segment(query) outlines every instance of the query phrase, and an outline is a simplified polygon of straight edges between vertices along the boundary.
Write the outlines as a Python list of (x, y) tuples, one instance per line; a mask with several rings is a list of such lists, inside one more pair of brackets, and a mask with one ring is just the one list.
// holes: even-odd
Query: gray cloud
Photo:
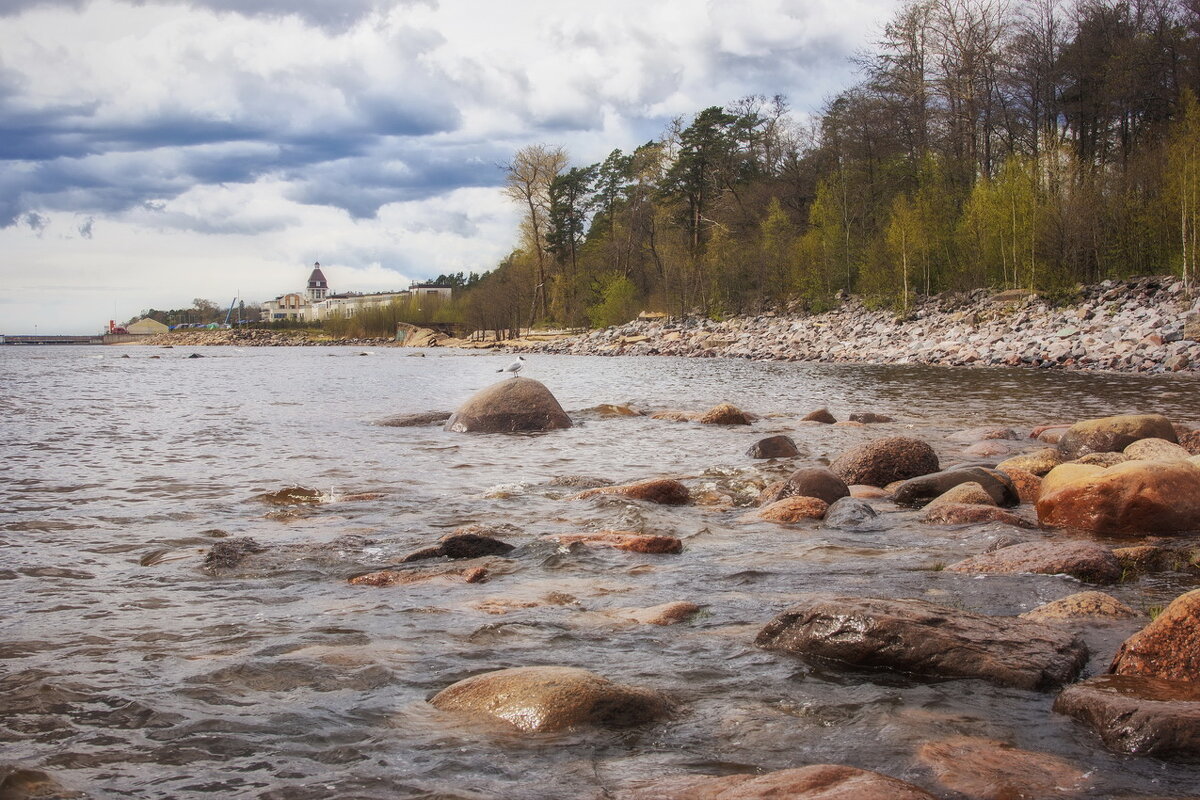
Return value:
[[(376, 11), (397, 6), (436, 5), (435, 0), (190, 0), (187, 4), (194, 8), (203, 8), (222, 13), (233, 13), (247, 17), (279, 17), (296, 16), (314, 25), (331, 30), (344, 30)], [(11, 16), (36, 8), (58, 7), (80, 10), (89, 0), (0, 0), (0, 17)], [(176, 4), (173, 0), (130, 0), (134, 5), (163, 5)]]

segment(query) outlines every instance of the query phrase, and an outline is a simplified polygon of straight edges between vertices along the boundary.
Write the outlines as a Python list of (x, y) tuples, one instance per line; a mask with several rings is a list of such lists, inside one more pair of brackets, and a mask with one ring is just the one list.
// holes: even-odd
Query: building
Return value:
[(146, 335), (166, 333), (171, 329), (167, 325), (150, 318), (142, 318), (124, 327), (129, 334)]
[(279, 296), (262, 304), (262, 321), (290, 320), (299, 321), (319, 321), (324, 319), (349, 317), (367, 309), (385, 306), (395, 301), (409, 302), (436, 297), (438, 302), (448, 302), (452, 296), (452, 288), (414, 282), (409, 289), (390, 292), (362, 293), (332, 293), (319, 263), (315, 262), (303, 294), (296, 292)]

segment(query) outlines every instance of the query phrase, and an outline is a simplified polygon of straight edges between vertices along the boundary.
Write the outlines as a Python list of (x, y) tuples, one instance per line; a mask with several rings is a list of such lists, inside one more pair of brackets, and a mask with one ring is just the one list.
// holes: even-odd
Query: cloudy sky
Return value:
[(303, 287), (312, 262), (319, 259), (334, 291), (378, 291), (448, 272), (489, 269), (516, 244), (516, 210), (499, 192), (503, 164), (522, 145), (564, 145), (576, 165), (601, 160), (614, 146), (628, 150), (660, 134), (669, 119), (751, 94), (785, 94), (796, 112), (816, 112), (828, 96), (854, 79), (847, 57), (875, 37), (897, 0), (390, 0), (0, 0), (0, 333), (90, 333), (149, 308), (185, 307), (197, 296), (225, 305), (236, 295), (253, 302)]

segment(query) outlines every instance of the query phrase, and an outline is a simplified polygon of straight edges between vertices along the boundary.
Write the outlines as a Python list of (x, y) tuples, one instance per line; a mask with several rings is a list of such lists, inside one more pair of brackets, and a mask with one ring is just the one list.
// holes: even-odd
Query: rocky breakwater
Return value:
[(394, 340), (387, 338), (337, 338), (303, 330), (278, 330), (239, 328), (234, 329), (200, 330), (180, 330), (146, 337), (136, 343), (163, 347), (170, 346), (227, 346), (250, 347), (300, 346), (386, 346), (397, 345)]
[(816, 315), (768, 314), (724, 320), (645, 320), (553, 342), (531, 343), (522, 350), (589, 355), (658, 355), (849, 363), (1019, 366), (1133, 372), (1200, 371), (1200, 304), (1178, 279), (1166, 277), (1106, 282), (1079, 290), (1064, 307), (1040, 295), (1019, 291), (995, 293), (984, 290), (931, 297), (916, 305), (907, 317), (900, 317), (892, 310), (872, 310), (855, 298), (844, 298), (837, 309)]

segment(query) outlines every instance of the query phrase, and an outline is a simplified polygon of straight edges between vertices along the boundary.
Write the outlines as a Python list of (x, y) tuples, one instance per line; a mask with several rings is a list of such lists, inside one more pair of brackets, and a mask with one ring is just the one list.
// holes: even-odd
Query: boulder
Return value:
[(1109, 668), (1109, 672), (1122, 675), (1134, 675), (1193, 682), (1200, 685), (1200, 588), (1179, 596), (1142, 630), (1127, 639), (1119, 648)]
[(1053, 710), (1082, 722), (1096, 732), (1107, 749), (1118, 753), (1162, 757), (1182, 756), (1188, 758), (1200, 757), (1200, 683), (1168, 680), (1143, 676), (1103, 675), (1086, 680), (1065, 689), (1054, 702)]
[(936, 506), (927, 507), (920, 520), (928, 524), (943, 525), (962, 525), (995, 522), (1031, 529), (1037, 527), (1034, 523), (1014, 513), (997, 507), (968, 504), (955, 504), (948, 503)]
[(505, 433), (529, 431), (541, 431), (571, 427), (571, 421), (551, 392), (541, 382), (528, 378), (515, 377), (498, 381), (470, 397), (446, 422), (445, 430), (457, 432), (488, 433)]
[(265, 552), (267, 548), (251, 537), (237, 537), (216, 542), (206, 555), (203, 565), (208, 570), (220, 570), (231, 569), (237, 566), (250, 555)]
[(1178, 436), (1178, 443), (1192, 455), (1200, 455), (1200, 429), (1190, 431)]
[(678, 422), (683, 422), (698, 421), (702, 415), (695, 412), (689, 412), (674, 410), (667, 410), (652, 414), (650, 418), (654, 420), (662, 420)]
[(0, 765), (0, 797), (4, 800), (66, 800), (70, 798), (88, 798), (83, 792), (67, 789), (52, 776), (40, 770), (26, 768), (15, 765)]
[(598, 487), (586, 490), (573, 496), (571, 499), (585, 499), (600, 495), (613, 495), (665, 505), (683, 505), (689, 502), (690, 492), (681, 482), (671, 479), (652, 479), (624, 485)]
[(747, 414), (732, 404), (722, 403), (705, 412), (699, 419), (700, 424), (723, 425), (750, 425), (751, 421)]
[(861, 499), (853, 497), (843, 497), (828, 507), (824, 517), (824, 527), (855, 531), (872, 531), (885, 529), (886, 525), (872, 506)]
[(1112, 466), (1129, 461), (1131, 459), (1123, 453), (1113, 452), (1097, 452), (1087, 454), (1080, 457), (1071, 463), (1082, 465), (1098, 466), (1105, 469)]
[(602, 417), (623, 417), (644, 416), (641, 412), (627, 405), (609, 404), (605, 403), (594, 407), (588, 410)]
[(926, 442), (908, 437), (888, 437), (867, 442), (852, 448), (841, 455), (831, 464), (830, 469), (847, 484), (866, 484), (881, 487), (898, 480), (904, 480), (938, 471), (939, 465), (936, 453)]
[(1069, 761), (1053, 755), (1017, 749), (1001, 741), (969, 736), (955, 736), (939, 741), (926, 743), (918, 750), (918, 759), (931, 768), (938, 781), (947, 789), (974, 798), (1046, 798), (1075, 795), (1088, 783), (1087, 774)]
[(514, 546), (493, 537), (472, 533), (458, 533), (444, 538), (439, 545), (425, 548), (410, 554), (401, 559), (402, 563), (444, 556), (453, 559), (468, 559), (491, 555), (503, 555), (513, 550)]
[(1131, 460), (1162, 461), (1172, 461), (1187, 460), (1191, 455), (1188, 450), (1176, 443), (1157, 438), (1148, 438), (1136, 441), (1125, 447), (1122, 453)]
[(1177, 439), (1173, 425), (1165, 416), (1154, 414), (1139, 415), (1123, 415), (1079, 421), (1072, 425), (1058, 442), (1058, 450), (1065, 460), (1073, 460), (1090, 453), (1101, 452), (1121, 452), (1134, 441), (1147, 438), (1160, 438), (1175, 443)]
[(1093, 590), (1073, 594), (1042, 605), (1028, 612), (1021, 614), (1020, 618), (1041, 622), (1059, 621), (1084, 618), (1103, 618), (1114, 619), (1133, 618), (1139, 616), (1134, 609), (1105, 593)]
[(676, 601), (645, 608), (624, 610), (626, 618), (639, 623), (666, 626), (675, 624), (685, 621), (695, 615), (700, 609), (699, 605), (685, 601)]
[(1121, 577), (1121, 568), (1116, 558), (1109, 549), (1093, 542), (1083, 541), (1061, 541), (1057, 542), (1029, 542), (1009, 546), (963, 560), (947, 567), (947, 572), (994, 574), (1026, 573), (1045, 574), (1066, 574), (1085, 582), (1108, 584), (1116, 582)]
[(832, 424), (837, 422), (836, 418), (829, 412), (827, 408), (821, 408), (802, 417), (802, 421), (809, 421), (824, 424)]
[(1056, 473), (1070, 465), (1055, 468), (1047, 477), (1036, 505), (1039, 521), (1046, 527), (1068, 527), (1108, 534), (1157, 534), (1200, 530), (1200, 468), (1186, 461), (1165, 462), (1130, 461), (1074, 480), (1062, 481), (1056, 479)]
[(1033, 473), (1016, 467), (1010, 467), (1003, 471), (1012, 482), (1017, 491), (1018, 496), (1022, 504), (1035, 504), (1041, 492), (1042, 479)]
[(1071, 462), (1055, 467), (1043, 477), (1040, 494), (1053, 492), (1058, 488), (1076, 481), (1097, 476), (1103, 474), (1107, 467), (1101, 466)]
[(941, 505), (956, 504), (991, 506), (996, 506), (996, 502), (980, 483), (972, 482), (967, 482), (958, 484), (929, 502), (927, 508), (935, 508)]
[(1011, 467), (1026, 470), (1038, 476), (1043, 476), (1063, 462), (1058, 451), (1053, 448), (1044, 448), (1039, 450), (1020, 454), (1009, 458), (997, 464), (996, 469), (1007, 473)]
[(828, 504), (819, 498), (804, 496), (793, 496), (776, 501), (758, 510), (754, 516), (764, 520), (782, 523), (792, 523), (807, 519), (821, 519), (825, 514), (828, 508)]
[(772, 650), (781, 650), (820, 660), (838, 662), (852, 667), (889, 669), (932, 678), (979, 678), (999, 685), (1038, 690), (1052, 689), (1074, 679), (1087, 662), (1088, 649), (1077, 637), (1058, 629), (1017, 618), (998, 618), (940, 606), (922, 600), (899, 600), (811, 595), (773, 619), (757, 636), (755, 645)]
[(960, 484), (975, 483), (990, 496), (991, 500), (986, 504), (1008, 507), (1019, 506), (1020, 499), (1018, 493), (1009, 476), (999, 470), (976, 466), (972, 466), (936, 472), (907, 480), (894, 492), (894, 499), (897, 504), (912, 507), (920, 507)]
[(552, 535), (548, 538), (561, 544), (581, 543), (588, 546), (607, 547), (634, 552), (650, 554), (677, 554), (682, 552), (682, 543), (679, 538), (667, 535), (644, 534), (628, 531), (605, 530), (594, 533), (585, 533)]
[(1188, 571), (1194, 567), (1193, 560), (1196, 554), (1186, 550), (1150, 545), (1141, 545), (1114, 549), (1113, 552), (1125, 573), (1132, 575), (1169, 571)]
[(597, 674), (584, 669), (550, 666), (533, 666), (504, 669), (485, 673), (454, 683), (434, 696), (429, 702), (440, 710), (487, 716), (507, 723), (524, 732), (554, 731), (584, 726), (623, 728), (650, 723), (671, 713), (672, 704), (665, 695), (657, 691), (615, 683)]
[(935, 800), (934, 796), (915, 786), (879, 773), (841, 765), (819, 764), (758, 774), (739, 774), (720, 776), (673, 776), (661, 778), (617, 793), (618, 800), (883, 800)]
[(479, 567), (472, 568), (416, 569), (395, 570), (389, 569), (379, 570), (351, 577), (348, 581), (351, 585), (381, 588), (412, 585), (440, 580), (462, 581), (469, 583), (480, 583), (487, 575), (487, 569)]
[(783, 434), (762, 439), (755, 443), (745, 454), (749, 457), (755, 459), (789, 458), (799, 455), (800, 451), (793, 439)]
[(795, 470), (782, 484), (776, 484), (764, 491), (759, 498), (760, 505), (768, 505), (789, 497), (806, 497), (822, 499), (826, 504), (831, 504), (842, 498), (850, 495), (849, 489), (845, 483), (829, 469), (822, 467), (806, 467)]

